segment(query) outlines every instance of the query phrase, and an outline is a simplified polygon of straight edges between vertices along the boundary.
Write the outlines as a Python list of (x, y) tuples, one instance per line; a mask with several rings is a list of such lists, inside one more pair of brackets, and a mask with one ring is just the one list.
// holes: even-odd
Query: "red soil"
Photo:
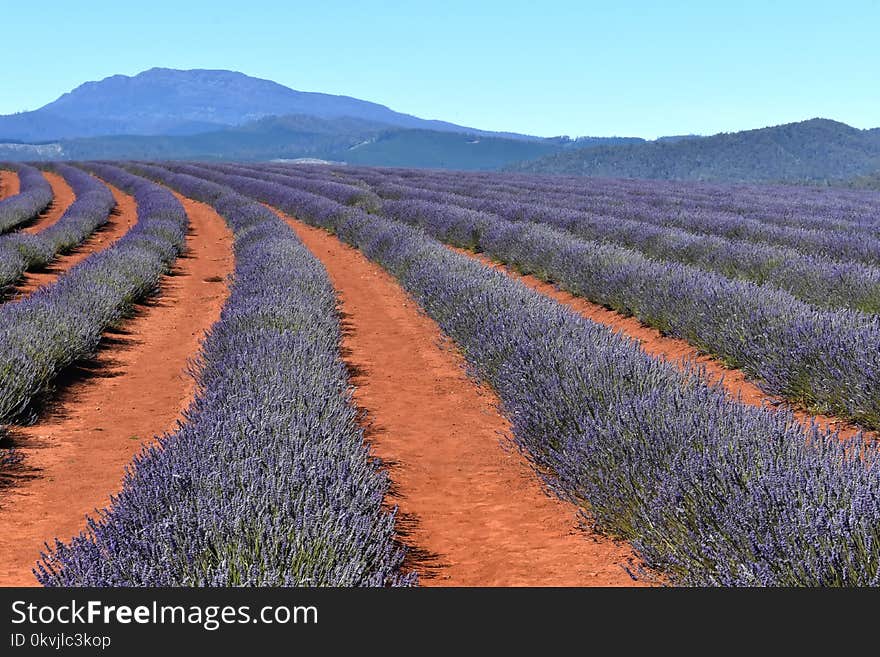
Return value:
[(43, 171), (43, 175), (51, 186), (54, 196), (53, 200), (47, 210), (42, 213), (29, 225), (22, 229), (26, 233), (35, 234), (57, 222), (75, 200), (75, 193), (60, 174)]
[(123, 236), (137, 222), (137, 213), (134, 198), (109, 185), (116, 201), (116, 208), (112, 211), (107, 223), (96, 231), (79, 246), (67, 254), (59, 255), (44, 270), (26, 272), (15, 289), (14, 296), (18, 299), (28, 296), (37, 290), (54, 282), (71, 268), (91, 255), (107, 248)]
[(757, 385), (747, 379), (741, 370), (728, 368), (711, 357), (701, 353), (684, 340), (665, 336), (655, 329), (642, 324), (638, 319), (626, 316), (571, 294), (534, 276), (520, 274), (482, 254), (477, 254), (455, 247), (448, 248), (478, 260), (484, 264), (502, 271), (540, 293), (570, 307), (586, 318), (610, 328), (638, 341), (643, 351), (652, 356), (668, 360), (684, 368), (688, 362), (695, 362), (705, 369), (707, 379), (712, 382), (719, 382), (730, 395), (749, 405), (791, 409), (800, 423), (807, 427), (812, 421), (821, 427), (838, 431), (841, 438), (851, 437), (861, 431), (867, 435), (873, 435), (844, 420), (831, 416), (811, 413), (795, 408), (783, 400), (763, 392)]
[(635, 584), (620, 566), (634, 557), (630, 547), (580, 529), (575, 506), (548, 495), (525, 458), (509, 444), (510, 424), (496, 411), (499, 401), (492, 391), (467, 378), (462, 357), (391, 276), (357, 251), (324, 232), (280, 214), (292, 226), (306, 246), (323, 262), (337, 291), (344, 320), (343, 355), (352, 373), (355, 404), (368, 412), (368, 438), (376, 455), (386, 462), (394, 486), (388, 502), (398, 506), (403, 539), (418, 557), (412, 565), (419, 571), (423, 585), (460, 586), (629, 586)]
[(19, 193), (20, 189), (20, 184), (18, 174), (12, 171), (4, 170), (0, 170), (0, 200), (10, 197)]
[[(25, 458), (24, 471), (15, 475), (12, 487), (0, 494), (0, 586), (38, 585), (31, 571), (45, 542), (69, 538), (85, 528), (85, 516), (108, 503), (111, 494), (119, 490), (125, 466), (154, 435), (173, 429), (192, 399), (196, 386), (186, 371), (188, 360), (197, 354), (204, 333), (218, 318), (229, 291), (223, 281), (233, 268), (232, 235), (221, 218), (204, 204), (182, 199), (192, 222), (187, 255), (179, 259), (173, 275), (163, 278), (160, 295), (138, 309), (136, 317), (126, 322), (122, 333), (110, 336), (93, 363), (94, 376), (76, 379), (66, 388), (51, 413), (37, 424), (17, 431)], [(123, 207), (123, 214), (134, 212), (133, 203)]]

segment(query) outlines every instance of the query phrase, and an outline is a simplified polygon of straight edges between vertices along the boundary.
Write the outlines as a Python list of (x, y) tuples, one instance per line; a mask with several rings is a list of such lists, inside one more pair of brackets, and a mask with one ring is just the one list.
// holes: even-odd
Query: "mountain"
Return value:
[(733, 181), (805, 181), (814, 182), (848, 178), (880, 170), (880, 129), (860, 130), (839, 122), (818, 118), (802, 122), (734, 133), (724, 133), (708, 137), (648, 142), (636, 144), (561, 151), (538, 159), (507, 166), (509, 170), (533, 173), (639, 178)]
[(297, 91), (274, 82), (224, 70), (183, 70), (154, 68), (134, 76), (116, 75), (94, 82), (88, 82), (37, 110), (0, 117), (0, 141), (19, 141), (36, 142), (110, 135), (188, 135), (237, 126), (268, 116), (279, 115), (305, 115), (323, 119), (352, 118), (396, 127), (451, 132), (460, 132), (535, 141), (541, 138), (511, 133), (497, 133), (469, 128), (441, 121), (423, 119), (394, 111), (382, 105), (346, 96)]
[(182, 70), (155, 68), (133, 76), (118, 75), (86, 83), (37, 110), (0, 117), (0, 160), (80, 159), (173, 159), (252, 160), (311, 158), (362, 164), (488, 170), (570, 149), (643, 142), (639, 138), (557, 137), (548, 139), (520, 134), (482, 130), (396, 112), (385, 106), (351, 97), (299, 91), (265, 80), (225, 70)]
[(345, 96), (298, 91), (268, 80), (224, 70), (182, 70), (155, 68), (133, 76), (116, 75), (80, 86), (38, 110), (0, 117), (0, 160), (91, 159), (150, 159), (257, 160), (309, 158), (367, 165), (482, 170), (504, 169), (535, 173), (699, 180), (824, 182), (867, 186), (873, 182), (853, 180), (880, 171), (880, 130), (859, 130), (835, 121), (818, 119), (767, 128), (710, 136), (684, 135), (661, 137), (654, 141), (621, 137), (540, 137), (482, 130), (403, 114), (379, 104)]

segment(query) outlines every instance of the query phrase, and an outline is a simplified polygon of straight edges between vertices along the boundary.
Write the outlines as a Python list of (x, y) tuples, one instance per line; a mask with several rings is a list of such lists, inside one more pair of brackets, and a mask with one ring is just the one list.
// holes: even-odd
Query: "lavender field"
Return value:
[[(641, 583), (682, 586), (880, 586), (880, 459), (875, 443), (880, 424), (880, 197), (876, 193), (801, 186), (742, 185), (576, 178), (345, 166), (168, 162), (54, 164), (78, 198), (57, 223), (30, 237), (14, 230), (49, 204), (37, 168), (17, 166), (22, 185), (18, 196), (1, 201), (0, 284), (9, 291), (0, 308), (0, 432), (40, 424), (73, 365), (116, 347), (101, 340), (149, 298), (160, 300), (191, 245), (206, 238), (190, 227), (195, 206), (223, 223), (233, 236), (234, 271), (224, 282), (230, 293), (188, 367), (196, 388), (174, 430), (156, 429), (132, 460), (102, 510), (78, 516), (76, 535), (44, 535), (32, 568), (39, 583), (49, 586), (407, 586), (429, 583), (429, 570), (412, 555), (426, 550), (406, 523), (432, 525), (431, 513), (474, 515), (474, 509), (442, 509), (444, 471), (410, 473), (383, 436), (384, 401), (370, 395), (370, 378), (395, 377), (394, 365), (355, 363), (361, 317), (349, 313), (342, 267), (370, 267), (378, 308), (384, 284), (404, 291), (414, 317), (434, 328), (424, 349), (455, 352), (470, 385), (483, 387), (532, 478), (579, 517), (584, 530), (629, 552), (628, 562), (608, 565)], [(20, 277), (84, 242), (109, 218), (114, 202), (108, 186), (132, 196), (138, 220), (125, 235), (28, 297), (14, 295)], [(400, 377), (399, 393), (410, 405), (413, 422), (425, 413), (424, 441), (431, 441), (431, 399), (453, 383), (422, 390)], [(438, 495), (420, 509), (418, 497), (397, 494), (425, 476)], [(29, 457), (14, 448), (4, 450), (2, 468), (13, 474)], [(327, 239), (341, 256), (309, 245)]]

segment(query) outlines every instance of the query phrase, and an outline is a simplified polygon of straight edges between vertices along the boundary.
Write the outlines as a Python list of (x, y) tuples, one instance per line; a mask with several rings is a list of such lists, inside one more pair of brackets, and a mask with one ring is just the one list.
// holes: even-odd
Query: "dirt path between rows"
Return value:
[(26, 272), (12, 294), (16, 300), (33, 294), (36, 290), (53, 283), (62, 275), (90, 256), (107, 248), (123, 236), (137, 221), (137, 210), (134, 200), (131, 196), (108, 184), (117, 204), (108, 218), (108, 222), (99, 228), (79, 246), (67, 254), (57, 256), (47, 267), (39, 271)]
[[(683, 368), (687, 362), (696, 362), (704, 368), (708, 379), (713, 382), (720, 382), (730, 395), (751, 406), (768, 406), (772, 408), (792, 408), (785, 400), (767, 394), (747, 378), (741, 370), (727, 368), (716, 360), (700, 352), (684, 340), (663, 335), (656, 329), (646, 326), (634, 317), (628, 317), (565, 291), (532, 275), (522, 275), (484, 255), (446, 245), (452, 250), (475, 259), (486, 265), (502, 271), (536, 291), (570, 307), (586, 318), (610, 328), (638, 341), (645, 352), (652, 356), (662, 358), (677, 364)], [(806, 427), (815, 421), (821, 428), (829, 428), (839, 432), (841, 438), (852, 437), (860, 431), (869, 436), (874, 436), (874, 432), (868, 432), (842, 419), (827, 415), (811, 414), (803, 410), (792, 409), (798, 421)]]
[(19, 193), (20, 189), (20, 181), (17, 173), (9, 170), (0, 170), (0, 200), (13, 196)]
[(108, 503), (110, 495), (118, 491), (125, 467), (136, 453), (156, 435), (173, 429), (191, 400), (196, 386), (186, 371), (188, 361), (196, 355), (205, 332), (218, 318), (228, 294), (225, 278), (233, 269), (232, 236), (222, 218), (206, 205), (182, 199), (191, 220), (187, 254), (179, 260), (172, 276), (163, 277), (160, 294), (138, 309), (136, 316), (124, 324), (123, 330), (108, 337), (85, 376), (79, 376), (66, 386), (50, 413), (37, 424), (17, 431), (18, 445), (25, 456), (24, 471), (16, 474), (11, 486), (0, 493), (0, 585), (38, 585), (31, 571), (45, 542), (57, 537), (66, 540), (85, 528), (85, 516)]
[(441, 347), (442, 333), (386, 271), (327, 233), (281, 215), (292, 226), (306, 246), (322, 261), (338, 294), (344, 320), (343, 357), (351, 370), (355, 404), (368, 412), (368, 438), (376, 455), (388, 464), (393, 487), (388, 503), (399, 506), (403, 540), (417, 556), (412, 565), (419, 571), (424, 586), (630, 586), (634, 583), (621, 566), (634, 556), (629, 546), (580, 530), (575, 507), (547, 494), (526, 459), (509, 443), (510, 424), (497, 412), (498, 397), (466, 376), (463, 359), (447, 340)]
[(73, 190), (60, 174), (43, 171), (42, 173), (49, 183), (53, 192), (53, 199), (48, 208), (33, 221), (21, 230), (26, 233), (35, 234), (56, 223), (63, 215), (75, 200), (75, 195)]

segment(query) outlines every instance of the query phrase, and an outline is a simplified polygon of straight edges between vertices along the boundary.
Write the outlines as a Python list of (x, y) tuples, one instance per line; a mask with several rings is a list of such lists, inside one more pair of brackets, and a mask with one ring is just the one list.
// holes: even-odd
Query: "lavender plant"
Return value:
[(874, 428), (880, 427), (880, 352), (870, 346), (880, 344), (880, 318), (852, 311), (820, 311), (771, 286), (735, 281), (685, 265), (657, 262), (626, 249), (577, 239), (546, 226), (487, 219), (485, 215), (427, 203), (393, 202), (386, 204), (388, 216), (419, 225), (439, 239), (468, 248), (476, 248), (517, 269), (560, 284), (564, 289), (638, 319), (720, 358), (729, 366), (740, 368), (769, 391), (821, 412), (832, 412)]
[[(724, 209), (725, 199), (717, 197), (715, 206), (692, 204), (686, 195), (674, 203), (659, 202), (656, 198), (658, 192), (651, 192), (653, 181), (596, 181), (569, 183), (571, 187), (550, 188), (538, 178), (508, 178), (494, 174), (469, 174), (441, 172), (406, 171), (390, 171), (383, 182), (393, 185), (390, 189), (375, 188), (380, 195), (394, 194), (400, 186), (419, 188), (423, 194), (454, 194), (456, 204), (475, 209), (503, 214), (505, 204), (515, 203), (521, 212), (528, 212), (531, 204), (538, 204), (538, 218), (548, 207), (558, 211), (575, 211), (611, 223), (623, 220), (681, 229), (692, 233), (714, 235), (747, 242), (783, 246), (805, 254), (843, 262), (859, 262), (872, 265), (880, 264), (880, 221), (875, 193), (862, 193), (866, 209), (860, 216), (859, 230), (843, 227), (833, 230), (817, 227), (816, 221), (779, 225)], [(774, 188), (784, 200), (797, 196), (802, 188)], [(340, 174), (350, 178), (361, 173), (349, 171)], [(727, 199), (737, 197), (729, 186)]]
[[(375, 211), (379, 209), (381, 202), (377, 195), (364, 184), (356, 185), (345, 184), (317, 176), (313, 178), (303, 177), (298, 179), (298, 186), (302, 189), (334, 200), (342, 204), (361, 208), (367, 211)], [(232, 165), (215, 164), (202, 166), (223, 173), (231, 173), (235, 175), (254, 177), (260, 180), (284, 183), (289, 182), (285, 176), (266, 172), (252, 173), (249, 168)]]
[(108, 249), (92, 255), (69, 271), (54, 283), (17, 302), (8, 303), (0, 307), (0, 424), (33, 419), (35, 399), (48, 393), (56, 377), (63, 369), (94, 352), (105, 330), (123, 317), (130, 305), (154, 291), (161, 275), (165, 273), (183, 249), (188, 221), (183, 208), (170, 192), (148, 181), (109, 165), (94, 165), (90, 168), (105, 180), (133, 194), (138, 205), (138, 221), (128, 233)]
[(103, 182), (81, 170), (65, 164), (55, 164), (54, 169), (61, 174), (74, 191), (76, 199), (57, 222), (35, 234), (15, 232), (0, 236), (0, 293), (16, 283), (27, 270), (39, 269), (45, 266), (59, 254), (66, 253), (81, 243), (107, 222), (115, 203), (112, 193)]
[(11, 169), (17, 171), (20, 184), (19, 193), (8, 198), (0, 200), (0, 234), (7, 232), (35, 218), (50, 205), (54, 197), (51, 187), (39, 170), (28, 165), (20, 164), (4, 164), (3, 168)]
[(694, 234), (681, 229), (625, 219), (612, 219), (568, 209), (512, 200), (481, 201), (455, 195), (396, 185), (388, 185), (379, 188), (401, 200), (419, 200), (483, 211), (511, 221), (526, 221), (544, 224), (567, 231), (583, 239), (625, 247), (639, 252), (652, 259), (687, 264), (731, 278), (772, 285), (816, 306), (828, 308), (848, 308), (874, 313), (880, 312), (880, 267), (854, 262), (840, 262), (816, 255), (805, 255), (791, 248), (725, 238), (714, 235)]
[[(570, 177), (542, 177), (525, 175), (427, 170), (385, 169), (377, 177), (375, 169), (345, 167), (331, 172), (342, 181), (354, 178), (360, 179), (409, 181), (436, 189), (456, 190), (469, 196), (495, 198), (505, 196), (525, 200), (538, 196), (559, 207), (585, 208), (597, 202), (607, 207), (626, 206), (634, 203), (670, 213), (686, 213), (703, 210), (756, 220), (763, 223), (800, 228), (813, 228), (828, 231), (862, 232), (876, 235), (880, 224), (876, 195), (870, 192), (802, 186), (718, 184), (655, 180), (635, 180)], [(298, 175), (312, 175), (316, 168), (310, 167), (273, 164), (259, 165), (259, 169), (277, 172), (294, 172)]]
[(235, 274), (230, 297), (204, 344), (198, 367), (199, 393), (182, 426), (136, 458), (111, 506), (89, 521), (89, 529), (66, 545), (57, 541), (37, 566), (37, 578), (49, 586), (397, 586), (415, 584), (415, 575), (402, 571), (402, 551), (394, 543), (394, 516), (381, 508), (389, 481), (367, 449), (351, 403), (347, 373), (339, 355), (340, 334), (334, 292), (321, 265), (272, 212), (217, 185), (184, 175), (176, 175), (143, 165), (135, 170), (167, 183), (188, 196), (212, 203), (235, 231)]

